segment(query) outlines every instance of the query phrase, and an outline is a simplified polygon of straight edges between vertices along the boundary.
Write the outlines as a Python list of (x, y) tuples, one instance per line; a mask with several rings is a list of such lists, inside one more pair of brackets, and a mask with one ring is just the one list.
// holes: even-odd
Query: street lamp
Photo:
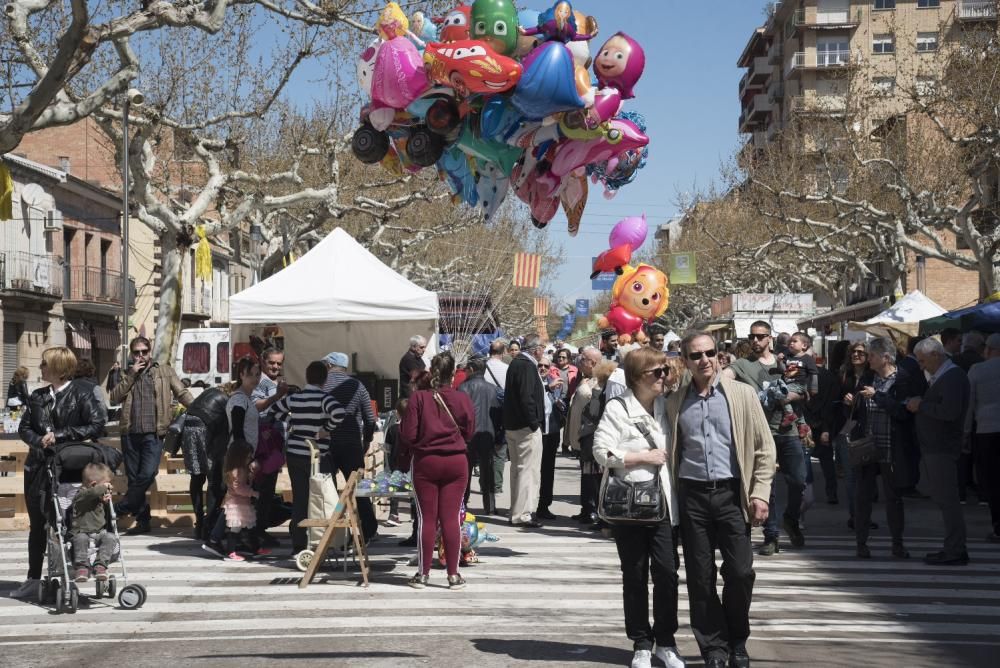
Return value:
[(128, 328), (130, 305), (128, 261), (129, 243), (129, 138), (129, 113), (131, 105), (140, 106), (144, 103), (144, 95), (136, 89), (130, 87), (125, 96), (123, 110), (123, 140), (122, 163), (122, 202), (123, 206), (122, 221), (122, 300), (123, 304), (122, 335), (122, 372), (128, 367)]

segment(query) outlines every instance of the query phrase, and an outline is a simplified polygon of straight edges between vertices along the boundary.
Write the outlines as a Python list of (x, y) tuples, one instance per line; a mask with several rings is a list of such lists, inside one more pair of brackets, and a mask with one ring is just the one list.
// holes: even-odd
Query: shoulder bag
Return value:
[(854, 398), (851, 413), (847, 421), (835, 438), (835, 445), (846, 445), (849, 466), (854, 467), (859, 467), (870, 462), (876, 461), (878, 455), (874, 437), (868, 427), (870, 421), (866, 419), (865, 432), (861, 437), (852, 439), (851, 435), (857, 424), (854, 415), (860, 395)]
[[(605, 472), (599, 493), (598, 514), (601, 520), (613, 525), (651, 525), (661, 523), (668, 519), (669, 513), (659, 473), (651, 480), (640, 482), (631, 482), (618, 475), (609, 467)], [(633, 426), (642, 434), (652, 450), (657, 447), (646, 425), (641, 422), (632, 422)], [(619, 401), (628, 413), (625, 402), (616, 396), (615, 400)]]
[(433, 391), (433, 396), (436, 402), (442, 407), (449, 417), (460, 437), (464, 441), (461, 430), (456, 421), (452, 413), (443, 399), (437, 391)]

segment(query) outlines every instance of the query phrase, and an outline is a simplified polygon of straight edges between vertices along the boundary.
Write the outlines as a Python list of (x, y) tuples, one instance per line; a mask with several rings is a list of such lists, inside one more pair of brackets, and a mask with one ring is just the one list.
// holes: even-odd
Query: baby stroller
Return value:
[[(122, 455), (118, 450), (97, 443), (79, 442), (52, 446), (46, 450), (45, 470), (39, 474), (44, 476), (44, 492), (41, 496), (47, 529), (47, 552), (48, 574), (40, 581), (38, 597), (40, 604), (55, 603), (56, 613), (75, 613), (78, 608), (80, 592), (78, 585), (70, 576), (70, 564), (72, 560), (72, 546), (68, 535), (70, 512), (73, 498), (79, 489), (83, 470), (89, 463), (103, 463), (113, 471), (122, 463)], [(96, 598), (114, 598), (117, 590), (119, 606), (126, 609), (136, 609), (143, 605), (148, 594), (141, 584), (129, 584), (113, 504), (106, 504), (109, 533), (113, 530), (116, 546), (111, 562), (121, 563), (123, 586), (118, 591), (118, 580), (111, 574), (106, 581), (96, 581)]]

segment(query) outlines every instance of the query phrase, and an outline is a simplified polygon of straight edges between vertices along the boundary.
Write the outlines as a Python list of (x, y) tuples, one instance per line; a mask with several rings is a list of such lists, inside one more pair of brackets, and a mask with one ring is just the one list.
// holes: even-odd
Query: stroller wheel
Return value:
[(106, 584), (106, 594), (108, 598), (113, 599), (116, 593), (116, 580), (114, 575), (110, 575), (108, 580)]
[(95, 597), (99, 599), (103, 596), (105, 585), (105, 583), (99, 580), (95, 580)]
[(315, 554), (313, 550), (307, 549), (301, 551), (296, 555), (295, 560), (296, 567), (303, 572), (307, 571)]
[(73, 614), (77, 611), (79, 602), (79, 589), (75, 584), (71, 584), (69, 591), (69, 601), (67, 611), (68, 613)]
[(52, 593), (54, 597), (55, 607), (56, 612), (61, 614), (65, 611), (66, 602), (61, 581), (54, 579), (52, 581)]
[(38, 603), (42, 605), (46, 604), (48, 602), (48, 598), (50, 586), (50, 582), (49, 578), (41, 578), (38, 585), (37, 595)]
[(122, 608), (127, 609), (136, 609), (142, 606), (146, 598), (146, 594), (145, 590), (141, 585), (133, 584), (129, 584), (122, 588), (118, 596), (118, 601)]

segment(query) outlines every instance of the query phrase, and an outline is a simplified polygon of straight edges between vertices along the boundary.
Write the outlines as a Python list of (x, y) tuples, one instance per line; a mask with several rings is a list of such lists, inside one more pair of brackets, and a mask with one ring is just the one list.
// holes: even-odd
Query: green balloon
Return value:
[(516, 50), (519, 26), (516, 8), (511, 0), (475, 0), (471, 10), (471, 16), (470, 35), (472, 39), (486, 42), (496, 51), (503, 55), (510, 55)]

